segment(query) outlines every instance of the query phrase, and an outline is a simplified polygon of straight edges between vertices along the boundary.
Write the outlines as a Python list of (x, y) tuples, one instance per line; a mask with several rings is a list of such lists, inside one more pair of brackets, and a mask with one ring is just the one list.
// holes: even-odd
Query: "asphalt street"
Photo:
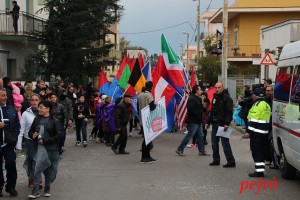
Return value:
[[(184, 136), (183, 132), (175, 133), (163, 133), (154, 140), (154, 148), (151, 153), (158, 162), (151, 164), (144, 164), (140, 163), (142, 137), (134, 130), (133, 137), (129, 137), (126, 150), (131, 153), (128, 155), (115, 155), (110, 148), (103, 144), (99, 144), (89, 139), (87, 148), (75, 146), (75, 134), (74, 130), (68, 130), (66, 142), (66, 150), (63, 155), (59, 166), (59, 170), (57, 178), (51, 187), (51, 199), (62, 200), (156, 200), (196, 200), (203, 199), (207, 200), (256, 199), (299, 199), (300, 193), (300, 178), (293, 180), (286, 180), (282, 179), (279, 170), (271, 170), (267, 167), (264, 179), (254, 178), (249, 178), (248, 173), (254, 171), (254, 165), (249, 148), (249, 140), (245, 139), (241, 139), (241, 133), (237, 131), (233, 131), (231, 138), (231, 143), (237, 166), (233, 168), (226, 169), (221, 166), (227, 163), (224, 156), (222, 147), (220, 145), (221, 165), (219, 166), (208, 166), (212, 160), (212, 156), (199, 156), (197, 149), (185, 148), (186, 156), (178, 156), (175, 151)], [(25, 171), (22, 166), (24, 160), (24, 156), (19, 156), (17, 160), (18, 177), (16, 190), (17, 189), (20, 195), (13, 199), (27, 199), (27, 195), (31, 193), (31, 189), (27, 188), (27, 179)], [(209, 129), (209, 143), (206, 147), (206, 151), (211, 154), (210, 131)], [(1, 199), (12, 199), (6, 192)], [(91, 129), (91, 123), (88, 127), (88, 136)], [(276, 185), (273, 178), (276, 178)], [(40, 199), (45, 199), (45, 197), (40, 197)]]

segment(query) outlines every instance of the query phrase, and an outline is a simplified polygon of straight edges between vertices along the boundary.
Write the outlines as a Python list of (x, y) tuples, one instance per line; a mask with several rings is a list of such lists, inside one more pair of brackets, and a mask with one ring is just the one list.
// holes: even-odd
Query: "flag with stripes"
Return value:
[(178, 125), (179, 130), (183, 130), (185, 119), (186, 121), (187, 113), (187, 101), (189, 96), (185, 93), (184, 93), (180, 103), (177, 105), (176, 106), (175, 112), (176, 118)]

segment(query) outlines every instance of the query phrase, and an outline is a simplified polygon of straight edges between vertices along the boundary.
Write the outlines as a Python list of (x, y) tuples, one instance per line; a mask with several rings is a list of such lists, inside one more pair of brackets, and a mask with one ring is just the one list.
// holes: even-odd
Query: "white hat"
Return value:
[(104, 99), (108, 96), (106, 95), (102, 95), (102, 100), (106, 100)]

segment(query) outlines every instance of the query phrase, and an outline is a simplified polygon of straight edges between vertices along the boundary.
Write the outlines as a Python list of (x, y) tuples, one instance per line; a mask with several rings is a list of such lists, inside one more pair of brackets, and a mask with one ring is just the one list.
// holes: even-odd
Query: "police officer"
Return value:
[(249, 173), (249, 177), (264, 177), (265, 165), (265, 152), (269, 150), (267, 147), (268, 139), (268, 135), (270, 127), (270, 123), (269, 122), (271, 113), (271, 109), (269, 105), (264, 98), (263, 92), (260, 88), (256, 88), (253, 92), (253, 103), (248, 115), (248, 126), (247, 131), (250, 135), (250, 148), (252, 152), (252, 156), (255, 163), (255, 170), (253, 173)]

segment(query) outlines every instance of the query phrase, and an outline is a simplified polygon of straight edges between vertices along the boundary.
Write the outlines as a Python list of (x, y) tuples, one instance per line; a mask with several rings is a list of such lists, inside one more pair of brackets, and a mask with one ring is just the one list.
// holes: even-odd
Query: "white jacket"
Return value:
[(20, 132), (18, 136), (18, 140), (17, 142), (16, 149), (21, 150), (22, 150), (22, 144), (23, 136), (27, 139), (32, 139), (28, 137), (28, 133), (30, 129), (34, 119), (36, 117), (31, 108), (31, 107), (24, 112), (23, 113), (21, 117), (20, 123), (21, 129), (20, 127)]

